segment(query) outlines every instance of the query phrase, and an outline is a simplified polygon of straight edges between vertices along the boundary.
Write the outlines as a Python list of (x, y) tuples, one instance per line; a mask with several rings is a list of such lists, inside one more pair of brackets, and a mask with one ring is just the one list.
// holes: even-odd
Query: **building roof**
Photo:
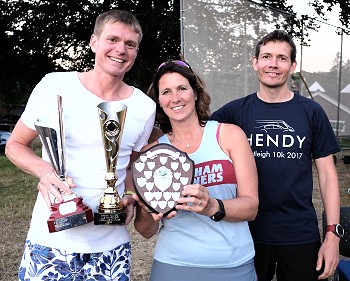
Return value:
[(325, 89), (317, 82), (314, 82), (309, 88), (310, 92), (314, 92), (319, 91), (325, 93), (326, 93)]
[(341, 89), (341, 93), (343, 93), (350, 94), (350, 82), (342, 91)]

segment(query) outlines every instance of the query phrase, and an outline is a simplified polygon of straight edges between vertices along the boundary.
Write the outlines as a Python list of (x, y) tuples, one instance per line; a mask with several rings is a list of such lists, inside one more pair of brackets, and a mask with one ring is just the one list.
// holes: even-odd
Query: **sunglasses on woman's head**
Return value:
[(187, 68), (192, 71), (192, 70), (189, 64), (188, 65), (185, 61), (179, 60), (168, 60), (168, 61), (161, 63), (157, 69), (158, 72), (161, 68), (170, 63), (172, 63), (179, 66)]

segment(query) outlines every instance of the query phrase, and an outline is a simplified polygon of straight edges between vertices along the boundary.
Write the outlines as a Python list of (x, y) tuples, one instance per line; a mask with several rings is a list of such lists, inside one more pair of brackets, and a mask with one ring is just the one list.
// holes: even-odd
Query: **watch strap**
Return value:
[(327, 225), (325, 228), (325, 233), (329, 232), (333, 232), (334, 234), (340, 238), (343, 237), (344, 233), (344, 231), (343, 227), (339, 224), (334, 224), (332, 225)]

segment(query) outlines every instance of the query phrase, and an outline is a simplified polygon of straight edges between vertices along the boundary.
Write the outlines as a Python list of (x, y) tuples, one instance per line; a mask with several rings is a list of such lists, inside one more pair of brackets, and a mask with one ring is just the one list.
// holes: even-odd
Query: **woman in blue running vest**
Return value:
[(194, 73), (189, 65), (183, 60), (170, 60), (161, 64), (156, 72), (148, 94), (157, 103), (156, 118), (164, 135), (143, 149), (147, 149), (157, 143), (168, 143), (187, 153), (195, 164), (194, 184), (186, 185), (175, 211), (171, 212), (165, 219), (161, 214), (150, 214), (135, 193), (133, 196), (139, 203), (136, 210), (135, 227), (144, 237), (149, 238), (158, 233), (151, 274), (151, 281), (188, 281), (199, 280), (203, 281), (224, 280), (257, 281), (253, 260), (255, 252), (247, 221), (255, 219), (258, 206), (257, 175), (254, 158), (245, 134), (238, 126), (209, 121), (209, 110), (210, 98), (205, 89), (204, 82)]

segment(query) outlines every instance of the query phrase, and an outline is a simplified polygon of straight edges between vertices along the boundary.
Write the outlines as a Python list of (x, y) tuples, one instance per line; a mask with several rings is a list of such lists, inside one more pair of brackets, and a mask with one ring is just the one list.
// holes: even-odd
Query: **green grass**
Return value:
[[(38, 179), (21, 171), (10, 162), (4, 155), (0, 155), (0, 236), (0, 281), (14, 281), (18, 280), (17, 275), (19, 262), (21, 261), (25, 241), (36, 197), (38, 192), (37, 187)], [(132, 281), (142, 281), (149, 280), (149, 274), (153, 253), (155, 238), (147, 240), (141, 237), (136, 231), (132, 223), (129, 225), (133, 246), (133, 268), (131, 272)]]
[(18, 266), (22, 253), (24, 243), (28, 229), (32, 211), (35, 201), (37, 193), (37, 187), (38, 179), (21, 171), (10, 162), (4, 155), (0, 155), (0, 228), (0, 280), (5, 280), (7, 281), (16, 280)]

